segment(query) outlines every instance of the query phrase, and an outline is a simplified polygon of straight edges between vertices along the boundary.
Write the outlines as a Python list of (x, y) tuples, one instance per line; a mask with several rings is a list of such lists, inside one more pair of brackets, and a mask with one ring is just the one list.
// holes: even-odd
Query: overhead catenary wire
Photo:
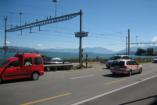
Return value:
[[(90, 37), (89, 38), (89, 39), (92, 38), (102, 39), (103, 42), (105, 40), (101, 38), (103, 38), (108, 37), (113, 37), (110, 35), (113, 35), (113, 33), (109, 35), (105, 34), (102, 34), (98, 33), (100, 34), (96, 33), (91, 33)], [(70, 35), (75, 36), (74, 35), (74, 33), (70, 33), (60, 32), (53, 32), (56, 33), (60, 33), (62, 34), (54, 37), (59, 37), (70, 39), (72, 37)], [(68, 34), (69, 34), (69, 36), (68, 37), (63, 35)], [(113, 38), (115, 38), (114, 36)], [(117, 38), (119, 38), (118, 36)], [(89, 31), (89, 33), (90, 33), (90, 32)], [(63, 37), (63, 36), (64, 36), (65, 37)], [(107, 38), (107, 39), (108, 39), (109, 38)]]

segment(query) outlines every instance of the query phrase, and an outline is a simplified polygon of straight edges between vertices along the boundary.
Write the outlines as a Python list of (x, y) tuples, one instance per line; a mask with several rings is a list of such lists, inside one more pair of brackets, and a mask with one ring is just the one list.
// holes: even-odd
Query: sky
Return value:
[[(81, 8), (83, 11), (83, 31), (89, 32), (88, 37), (83, 38), (83, 47), (101, 47), (113, 50), (114, 51), (118, 51), (124, 49), (126, 45), (126, 38), (128, 29), (132, 30), (131, 31), (131, 42), (157, 42), (157, 12), (156, 14), (157, 8), (157, 0), (58, 0), (57, 7), (57, 16), (65, 15), (66, 14), (79, 12)], [(32, 34), (29, 29), (23, 30), (22, 36), (20, 31), (14, 32), (7, 32), (7, 45), (12, 46), (27, 47), (39, 49), (62, 48), (79, 48), (79, 39), (75, 37), (74, 33), (79, 31), (79, 16), (73, 19), (63, 22), (42, 26), (40, 32), (38, 31), (38, 27), (32, 29)], [(45, 19), (48, 17), (54, 17), (55, 13), (55, 6), (52, 0), (0, 0), (0, 46), (4, 46), (4, 16), (8, 17), (7, 26), (8, 30), (11, 26), (15, 26), (20, 24), (20, 17), (19, 13), (22, 12), (21, 19), (21, 24), (30, 23), (35, 21), (36, 19), (41, 20)]]

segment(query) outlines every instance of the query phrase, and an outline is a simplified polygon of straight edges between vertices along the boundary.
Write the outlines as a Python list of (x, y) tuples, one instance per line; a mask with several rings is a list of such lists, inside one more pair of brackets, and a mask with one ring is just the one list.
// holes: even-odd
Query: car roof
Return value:
[(17, 61), (19, 59), (16, 57), (11, 57), (6, 59), (9, 61)]

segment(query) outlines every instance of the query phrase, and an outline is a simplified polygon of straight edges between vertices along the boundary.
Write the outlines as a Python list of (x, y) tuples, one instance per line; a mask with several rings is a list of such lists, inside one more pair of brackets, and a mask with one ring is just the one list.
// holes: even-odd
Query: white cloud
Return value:
[(41, 44), (37, 44), (38, 47), (41, 47), (43, 45)]
[(157, 36), (153, 38), (152, 41), (153, 42), (157, 42)]
[(6, 41), (7, 44), (11, 44), (11, 42), (10, 41)]

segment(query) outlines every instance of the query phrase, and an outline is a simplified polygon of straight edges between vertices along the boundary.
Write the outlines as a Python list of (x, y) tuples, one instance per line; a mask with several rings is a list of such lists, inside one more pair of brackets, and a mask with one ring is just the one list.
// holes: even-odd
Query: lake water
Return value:
[[(40, 52), (40, 54), (45, 55), (49, 57), (59, 57), (65, 59), (72, 59), (80, 57), (79, 56), (79, 54), (77, 53), (69, 53), (55, 52)], [(106, 59), (111, 57), (115, 54), (102, 54), (88, 53), (88, 58), (94, 58), (98, 57), (102, 58), (106, 58)], [(151, 58), (151, 56), (138, 56), (132, 55), (129, 57), (134, 58)], [(7, 58), (10, 57), (14, 56), (16, 53), (10, 52), (9, 51), (6, 55)], [(4, 57), (4, 53), (2, 52), (0, 52), (0, 59), (3, 59)], [(85, 59), (85, 55), (84, 53), (84, 57)]]

